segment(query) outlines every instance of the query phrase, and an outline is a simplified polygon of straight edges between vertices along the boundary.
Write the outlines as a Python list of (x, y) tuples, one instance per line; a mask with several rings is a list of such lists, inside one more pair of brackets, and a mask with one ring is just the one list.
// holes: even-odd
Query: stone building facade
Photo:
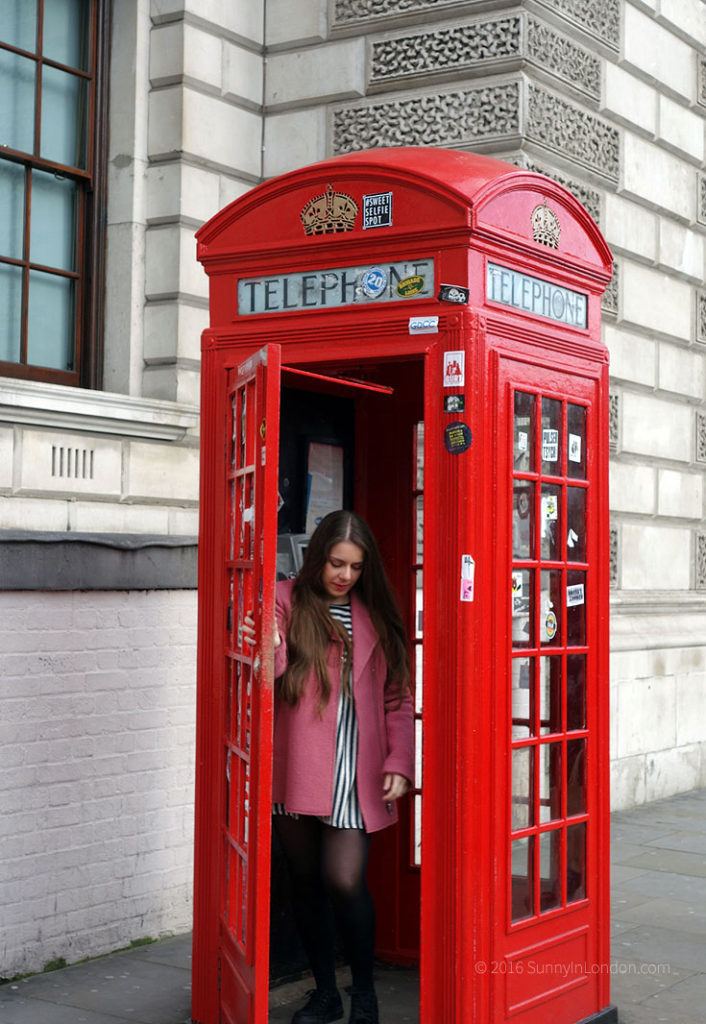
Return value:
[[(0, 937), (0, 975), (39, 969), (49, 960), (101, 953), (142, 937), (188, 929), (190, 906), (200, 331), (207, 323), (207, 281), (195, 259), (194, 231), (219, 209), (263, 179), (331, 155), (375, 146), (432, 145), (484, 152), (555, 177), (577, 195), (598, 222), (615, 255), (615, 278), (604, 302), (605, 340), (611, 355), (612, 766), (614, 807), (626, 807), (706, 783), (706, 522), (703, 515), (706, 460), (706, 8), (701, 0), (117, 0), (95, 0), (103, 62), (103, 134), (96, 133), (96, 167), (103, 167), (104, 203), (93, 276), (98, 313), (83, 330), (94, 355), (90, 371), (51, 375), (24, 356), (3, 362), (0, 389), (0, 652), (5, 698), (2, 719), (3, 882), (7, 882)], [(13, 41), (12, 59), (21, 59), (28, 44)]]

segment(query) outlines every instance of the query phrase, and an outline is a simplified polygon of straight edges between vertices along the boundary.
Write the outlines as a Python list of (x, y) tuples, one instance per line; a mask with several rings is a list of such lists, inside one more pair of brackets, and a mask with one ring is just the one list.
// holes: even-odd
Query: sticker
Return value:
[(461, 286), (441, 284), (438, 299), (442, 301), (458, 304), (467, 304), (469, 300), (469, 289)]
[(419, 316), (417, 317), (410, 317), (409, 322), (409, 334), (423, 334), (438, 333), (438, 326), (439, 316)]
[(333, 184), (328, 184), (325, 192), (309, 200), (301, 210), (300, 219), (306, 235), (311, 236), (352, 231), (358, 211), (358, 206), (353, 197), (346, 193), (334, 191)]
[(512, 572), (512, 594), (514, 598), (519, 598), (523, 597), (523, 576), (521, 572)]
[(380, 267), (375, 267), (370, 269), (363, 275), (361, 283), (362, 289), (365, 295), (369, 298), (378, 298), (385, 290), (387, 286), (387, 275)]
[(545, 631), (547, 639), (551, 640), (555, 637), (557, 630), (557, 619), (555, 613), (552, 611), (548, 611), (545, 622)]
[(443, 411), (447, 413), (459, 413), (465, 411), (465, 396), (461, 394), (453, 394), (443, 396)]
[(558, 499), (557, 495), (550, 494), (548, 495), (543, 495), (541, 500), (542, 512), (542, 519), (545, 521), (554, 521), (558, 520)]
[(470, 448), (472, 441), (472, 434), (470, 428), (464, 423), (459, 421), (448, 424), (445, 428), (444, 433), (444, 444), (447, 451), (453, 454), (459, 454), (466, 451)]
[(575, 546), (579, 539), (579, 535), (572, 529), (570, 528), (568, 532), (567, 539), (567, 547), (571, 549)]
[(280, 492), (278, 490), (277, 501), (277, 509), (278, 513), (281, 510), (285, 503), (285, 501)]
[(552, 429), (544, 429), (542, 433), (542, 461), (547, 462), (558, 462), (558, 444), (559, 434), (558, 430)]
[(568, 458), (570, 462), (580, 463), (582, 458), (581, 452), (582, 448), (582, 439), (580, 435), (570, 433), (568, 441)]
[(465, 351), (448, 351), (444, 352), (443, 375), (443, 387), (463, 387), (465, 383)]
[(529, 515), (530, 507), (530, 498), (528, 490), (523, 490), (518, 493), (517, 500), (517, 510), (520, 518), (525, 519)]
[(568, 585), (567, 587), (566, 602), (567, 608), (577, 606), (584, 604), (584, 584)]
[(397, 293), (400, 297), (407, 298), (413, 297), (419, 294), (425, 288), (425, 278), (419, 275), (415, 275), (406, 278), (398, 283), (396, 289)]
[(527, 451), (528, 447), (528, 435), (526, 432), (520, 431), (517, 438), (517, 448), (518, 452), (523, 453)]
[(392, 206), (393, 192), (388, 192), (363, 195), (363, 220), (362, 225), (363, 229), (387, 227), (392, 226)]
[(463, 554), (461, 562), (461, 579), (460, 600), (464, 602), (472, 602), (474, 599), (474, 586), (475, 564), (474, 560), (471, 555)]

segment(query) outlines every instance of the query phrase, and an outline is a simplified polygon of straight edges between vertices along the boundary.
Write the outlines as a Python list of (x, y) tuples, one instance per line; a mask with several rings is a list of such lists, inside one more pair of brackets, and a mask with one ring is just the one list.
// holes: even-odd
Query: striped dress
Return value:
[[(364, 829), (364, 823), (359, 804), (356, 785), (356, 768), (358, 745), (358, 727), (352, 693), (352, 667), (349, 668), (348, 693), (341, 686), (338, 703), (332, 814), (328, 816), (318, 816), (320, 821), (337, 828), (347, 828)], [(341, 622), (348, 632), (352, 643), (352, 621), (350, 604), (342, 605), (331, 604), (330, 609), (331, 616)], [(288, 814), (295, 818), (300, 816), (286, 811), (283, 803), (275, 803), (273, 807), (273, 814)]]

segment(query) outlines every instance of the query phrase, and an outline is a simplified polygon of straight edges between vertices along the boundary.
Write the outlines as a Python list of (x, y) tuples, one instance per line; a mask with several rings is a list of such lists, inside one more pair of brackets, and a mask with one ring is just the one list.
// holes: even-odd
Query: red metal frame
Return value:
[[(228, 374), (265, 345), (273, 353), (277, 344), (304, 388), (356, 395), (356, 506), (380, 534), (394, 581), (406, 585), (415, 556), (410, 500), (415, 487), (409, 437), (422, 407), (425, 426), (423, 803), (421, 868), (410, 867), (410, 815), (380, 838), (389, 869), (373, 867), (373, 881), (383, 883), (378, 908), (386, 955), (393, 959), (420, 958), (420, 1020), (576, 1024), (581, 1017), (612, 1021), (607, 973), (563, 987), (516, 968), (530, 957), (566, 961), (580, 953), (600, 967), (608, 957), (607, 506), (607, 355), (600, 341), (600, 296), (610, 276), (610, 255), (596, 227), (574, 198), (553, 182), (482, 157), (448, 151), (404, 149), (353, 154), (267, 182), (225, 210), (199, 232), (199, 255), (210, 276), (211, 327), (204, 335), (197, 824), (193, 1018), (201, 1024), (265, 1022), (267, 883), (270, 690), (262, 704), (259, 769), (260, 786), (250, 812), (258, 827), (257, 900), (246, 905), (258, 943), (250, 975), (229, 958), (231, 974), (244, 979), (240, 1008), (223, 1008), (223, 966), (227, 935), (219, 929), (223, 866), (220, 858), (225, 774), (212, 748), (223, 732), (224, 683), (219, 644), (227, 629), (226, 519), (228, 472), (223, 468)], [(588, 898), (520, 921), (511, 920), (510, 823), (512, 750), (546, 745), (542, 736), (513, 743), (510, 728), (510, 606), (513, 469), (508, 453), (511, 387), (587, 405), (592, 415), (587, 436), (589, 515), (587, 645), (590, 657), (587, 730), (567, 736), (565, 710), (555, 748), (588, 737), (587, 812), (571, 821), (589, 821)], [(370, 266), (433, 257), (435, 297), (442, 281), (469, 288), (470, 304), (454, 307), (429, 297), (247, 315), (236, 312), (237, 279), (327, 268)], [(569, 326), (485, 300), (486, 260), (585, 294), (588, 312), (586, 326)], [(298, 213), (330, 182), (361, 204), (364, 194), (392, 192), (395, 215), (389, 229), (304, 238)], [(256, 506), (257, 537), (262, 539), (263, 620), (266, 626), (274, 572), (277, 480), (273, 417), (277, 401), (270, 363), (259, 381), (266, 388), (265, 503)], [(531, 237), (530, 213), (543, 203), (558, 211), (562, 241), (554, 250)], [(472, 445), (460, 455), (446, 450), (443, 430), (456, 417), (471, 426)], [(449, 390), (443, 383), (444, 352), (465, 353), (465, 385)], [(475, 559), (474, 602), (459, 601), (461, 556)], [(519, 838), (566, 828), (566, 795), (561, 795), (562, 818), (517, 832)], [(415, 336), (409, 317), (438, 316), (437, 334)], [(455, 392), (465, 397), (465, 412), (454, 418), (443, 410), (443, 396)], [(540, 477), (516, 472), (514, 479), (539, 487)], [(566, 877), (566, 843), (561, 840), (558, 860)], [(566, 486), (566, 456), (555, 486)], [(406, 586), (406, 614), (412, 616), (411, 587)], [(564, 572), (565, 542), (556, 569)], [(394, 396), (375, 394), (382, 383)], [(253, 582), (262, 570), (252, 562)]]

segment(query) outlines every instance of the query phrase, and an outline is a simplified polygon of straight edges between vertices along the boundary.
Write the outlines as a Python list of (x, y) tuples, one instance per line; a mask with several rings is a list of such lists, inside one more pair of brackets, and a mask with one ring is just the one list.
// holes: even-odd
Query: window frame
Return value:
[[(0, 263), (22, 268), (20, 362), (0, 360), (0, 376), (98, 389), (102, 387), (105, 254), (107, 193), (109, 48), (112, 0), (89, 0), (87, 36), (88, 54), (85, 71), (44, 56), (37, 49), (31, 52), (0, 40), (0, 50), (34, 61), (39, 73), (44, 66), (67, 72), (86, 81), (88, 97), (85, 132), (85, 168), (62, 164), (38, 155), (42, 112), (42, 75), (37, 72), (34, 85), (33, 153), (1, 147), (0, 159), (23, 167), (25, 178), (22, 255), (20, 259), (2, 256)], [(66, 370), (27, 363), (28, 285), (30, 270), (44, 270), (75, 280), (73, 369)], [(33, 263), (29, 246), (32, 171), (42, 171), (61, 175), (81, 184), (76, 218), (76, 257), (73, 271), (63, 271)], [(37, 0), (37, 39), (42, 37), (45, 0)]]

